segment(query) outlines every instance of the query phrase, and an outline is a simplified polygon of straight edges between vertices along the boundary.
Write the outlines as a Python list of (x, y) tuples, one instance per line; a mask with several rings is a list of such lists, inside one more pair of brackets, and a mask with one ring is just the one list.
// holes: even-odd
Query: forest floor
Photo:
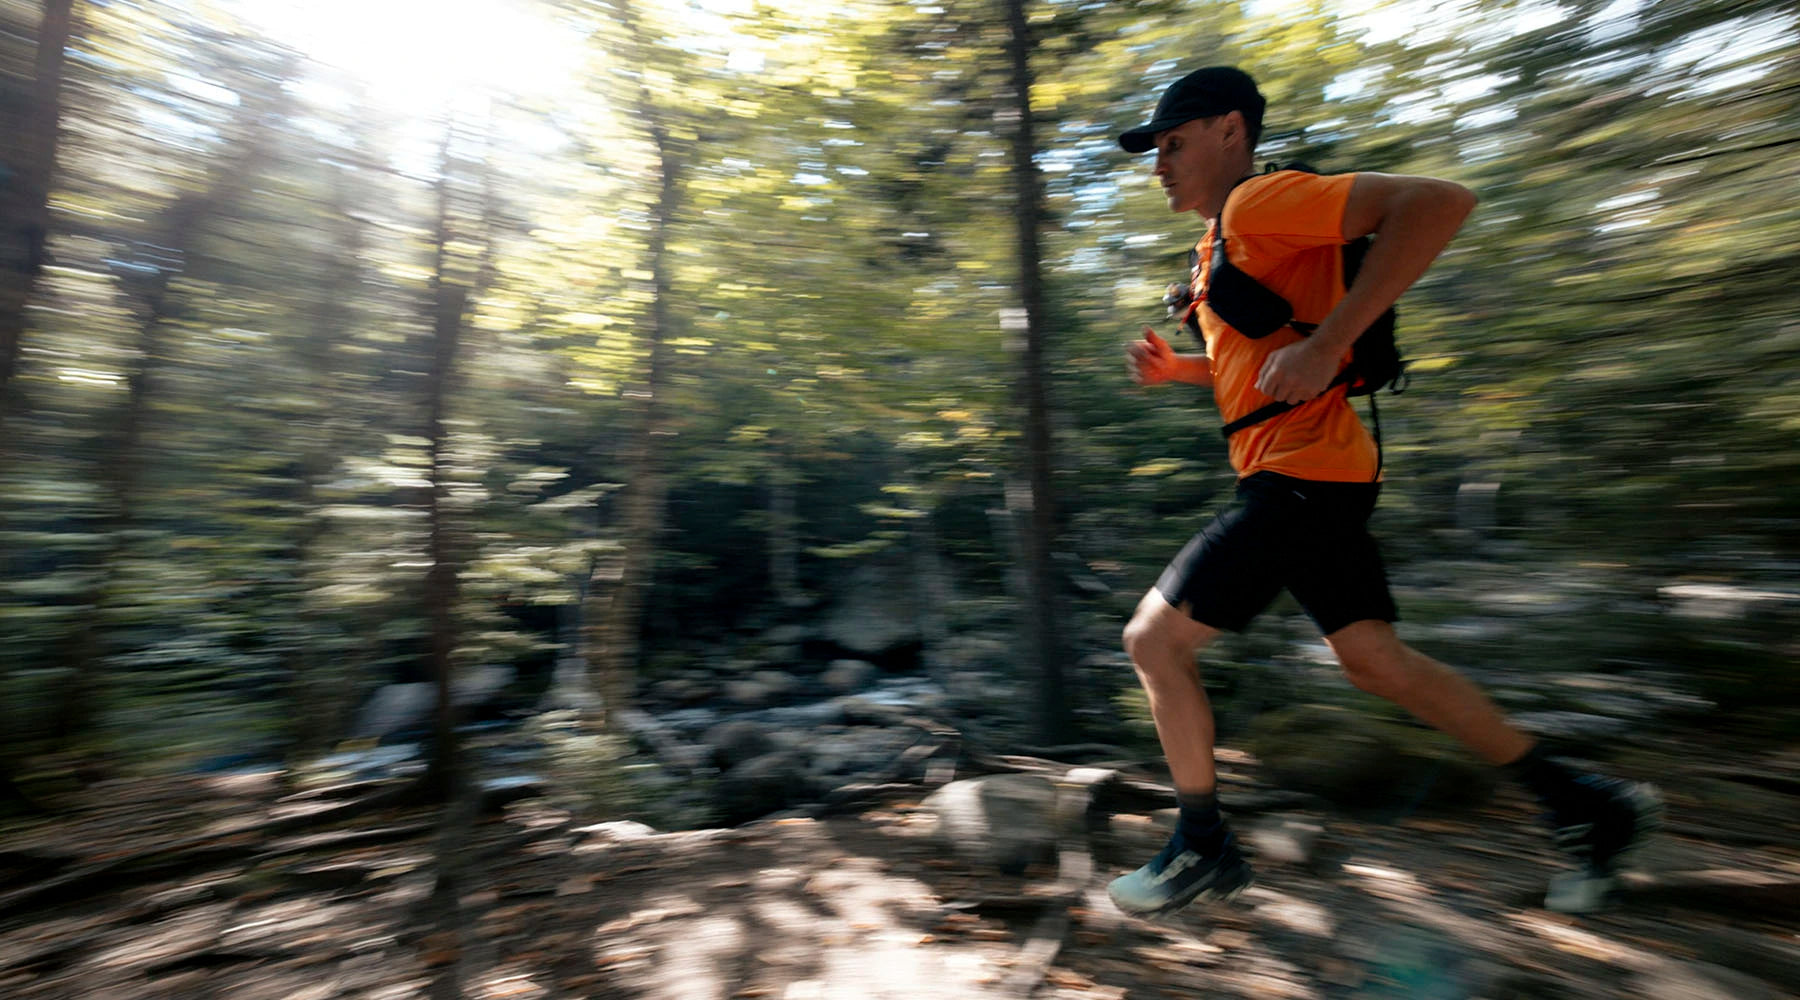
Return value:
[[(1542, 909), (1544, 881), (1561, 868), (1524, 798), (1504, 789), (1479, 810), (1376, 822), (1318, 810), (1245, 817), (1239, 827), (1257, 855), (1258, 883), (1231, 905), (1193, 907), (1157, 922), (1124, 917), (1105, 899), (1104, 882), (1150, 856), (1162, 838), (1153, 816), (1120, 815), (1082, 846), (1092, 866), (1071, 884), (1049, 870), (1006, 876), (975, 871), (923, 834), (918, 800), (897, 799), (855, 815), (768, 820), (729, 830), (649, 834), (628, 824), (585, 825), (539, 800), (522, 800), (444, 840), (429, 809), (380, 812), (299, 832), (271, 824), (319, 802), (282, 801), (270, 776), (186, 777), (96, 784), (60, 819), (11, 824), (0, 839), (0, 994), (18, 1000), (445, 998), (655, 998), (661, 1000), (1040, 997), (1067, 1000), (1178, 998), (1631, 998), (1753, 1000), (1800, 995), (1800, 747), (1729, 748), (1720, 737), (1673, 733), (1632, 759), (1632, 771), (1657, 779), (1670, 803), (1670, 830), (1638, 860), (1643, 870), (1615, 908), (1576, 918)], [(462, 871), (455, 892), (433, 895), (437, 858), (448, 843)], [(1291, 851), (1264, 834), (1282, 829), (1323, 831)], [(1255, 761), (1226, 751), (1229, 766), (1254, 777)]]

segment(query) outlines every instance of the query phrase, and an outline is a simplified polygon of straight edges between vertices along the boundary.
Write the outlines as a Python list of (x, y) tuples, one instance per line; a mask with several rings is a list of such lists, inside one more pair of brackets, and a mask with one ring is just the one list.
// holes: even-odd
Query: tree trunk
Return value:
[(1030, 32), (1026, 14), (1026, 0), (1007, 0), (1008, 38), (1015, 123), (1012, 150), (1020, 305), (1025, 317), (1018, 395), (1024, 418), (1025, 457), (1030, 503), (1023, 545), (1030, 604), (1026, 616), (1027, 647), (1038, 672), (1036, 722), (1040, 739), (1046, 743), (1066, 742), (1070, 719), (1064, 688), (1064, 651), (1056, 620), (1056, 588), (1051, 556), (1057, 531), (1052, 479), (1053, 453), (1046, 369), (1046, 331), (1039, 233), (1044, 191), (1034, 159), (1036, 151), (1031, 100)]
[(165, 336), (178, 308), (170, 295), (173, 281), (192, 267), (200, 235), (207, 223), (232, 207), (264, 165), (274, 124), (287, 117), (291, 93), (273, 88), (264, 94), (246, 94), (238, 107), (237, 123), (245, 136), (236, 153), (209, 173), (207, 189), (178, 196), (152, 227), (149, 243), (157, 248), (159, 259), (141, 276), (135, 274), (125, 286), (137, 312), (139, 335), (127, 374), (127, 398), (115, 428), (99, 446), (96, 479), (102, 483), (109, 507), (98, 520), (97, 531), (108, 539), (96, 567), (95, 581), (82, 602), (93, 618), (71, 635), (61, 658), (68, 671), (68, 681), (58, 690), (52, 710), (53, 730), (67, 744), (83, 734), (96, 718), (95, 699), (102, 690), (99, 674), (107, 633), (102, 615), (112, 603), (119, 568), (128, 548), (127, 535), (138, 522), (145, 454), (160, 358), (166, 353)]
[(786, 608), (805, 607), (808, 598), (799, 586), (795, 475), (789, 466), (786, 450), (777, 450), (775, 461), (769, 472), (769, 570), (772, 588), (779, 603)]
[(43, 268), (49, 225), (49, 195), (54, 174), (60, 117), (64, 54), (71, 31), (72, 0), (44, 0), (37, 38), (34, 75), (23, 112), (7, 123), (9, 136), (0, 149), (3, 165), (12, 176), (0, 190), (0, 262), (0, 421), (4, 421), (12, 380), (18, 369), (27, 310)]
[(946, 612), (952, 598), (951, 586), (935, 526), (935, 510), (913, 520), (910, 537), (919, 609), (918, 624), (922, 641), (923, 659), (928, 675), (942, 689), (948, 691), (950, 678), (943, 652), (949, 633)]
[(323, 402), (313, 413), (319, 423), (313, 443), (300, 456), (295, 501), (302, 519), (287, 554), (295, 569), (286, 590), (301, 631), (282, 656), (291, 707), (286, 729), (292, 756), (298, 760), (318, 751), (342, 733), (357, 688), (343, 663), (319, 658), (313, 646), (318, 616), (309, 597), (314, 583), (307, 570), (326, 525), (318, 488), (338, 465), (351, 432), (339, 404), (348, 404), (342, 380), (333, 367), (333, 348), (344, 339), (353, 319), (350, 304), (362, 272), (363, 224), (351, 217), (352, 183), (340, 167), (331, 190), (331, 211), (342, 227), (333, 247), (330, 284), (315, 310), (311, 333), (299, 354), (299, 361)]
[[(648, 359), (624, 461), (624, 486), (619, 501), (624, 553), (617, 580), (610, 587), (594, 586), (591, 594), (607, 593), (603, 606), (587, 614), (584, 641), (588, 662), (598, 667), (597, 685), (609, 729), (616, 714), (632, 707), (645, 605), (656, 565), (667, 489), (660, 445), (664, 411), (661, 397), (666, 388), (671, 330), (671, 262), (668, 243), (681, 197), (681, 164), (664, 114), (647, 87), (640, 84), (636, 100), (637, 119), (645, 124), (657, 155), (659, 191), (654, 217), (648, 222), (647, 265), (652, 282), (650, 310), (642, 329)], [(641, 65), (645, 64), (651, 44), (631, 3), (618, 3), (614, 7)]]
[(656, 217), (652, 220), (648, 251), (654, 298), (644, 336), (650, 356), (625, 469), (625, 483), (620, 500), (624, 549), (623, 566), (601, 616), (598, 660), (601, 675), (599, 687), (607, 716), (632, 707), (645, 603), (653, 578), (663, 522), (667, 487), (659, 440), (663, 413), (659, 400), (667, 381), (671, 272), (667, 243), (679, 197), (679, 163), (671, 149), (667, 132), (660, 125), (651, 129), (659, 152), (661, 187)]
[(425, 600), (430, 629), (430, 663), (436, 691), (433, 731), (434, 746), (427, 783), (436, 793), (447, 797), (456, 785), (458, 769), (453, 692), (453, 655), (456, 644), (454, 610), (458, 589), (457, 572), (453, 556), (445, 500), (449, 491), (444, 414), (469, 289), (446, 279), (440, 266), (436, 280), (432, 362), (427, 381), (427, 428), (430, 486), (426, 497), (430, 568), (425, 583)]
[[(457, 129), (450, 122), (440, 148), (432, 311), (432, 351), (426, 386), (429, 487), (426, 500), (429, 568), (425, 582), (425, 608), (428, 620), (431, 675), (436, 689), (433, 719), (433, 747), (425, 783), (432, 794), (454, 804), (465, 790), (456, 730), (454, 691), (454, 654), (458, 641), (455, 612), (459, 592), (458, 567), (450, 513), (446, 508), (452, 474), (445, 418), (454, 387), (456, 363), (467, 310), (473, 296), (468, 276), (458, 279), (450, 246), (456, 239), (452, 222), (452, 143)], [(491, 264), (491, 232), (472, 280), (486, 282)], [(490, 179), (483, 175), (483, 216), (489, 215)]]

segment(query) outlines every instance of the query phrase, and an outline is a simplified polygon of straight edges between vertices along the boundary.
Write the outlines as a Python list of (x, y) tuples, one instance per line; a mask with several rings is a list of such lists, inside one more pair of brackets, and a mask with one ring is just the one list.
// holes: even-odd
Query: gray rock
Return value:
[(803, 648), (795, 643), (762, 647), (762, 661), (767, 665), (778, 667), (785, 671), (790, 671), (798, 669), (805, 670), (810, 666), (803, 656)]
[(425, 682), (386, 685), (376, 690), (359, 712), (355, 733), (356, 738), (379, 737), (410, 728), (423, 722), (430, 714), (435, 703), (435, 685)]
[(1004, 637), (979, 633), (959, 633), (947, 637), (934, 651), (939, 661), (951, 668), (960, 670), (998, 668), (1017, 660), (1016, 643)]
[(1633, 722), (1622, 718), (1570, 711), (1539, 711), (1514, 714), (1511, 718), (1512, 724), (1529, 733), (1565, 744), (1588, 745), (1613, 739), (1632, 728)]
[[(914, 731), (860, 727), (835, 734), (813, 738), (806, 746), (812, 773), (822, 776), (862, 775), (890, 768), (917, 735)], [(901, 779), (907, 775), (895, 775)]]
[(1659, 589), (1659, 597), (1668, 602), (1673, 616), (1709, 620), (1740, 620), (1749, 616), (1753, 610), (1764, 611), (1773, 607), (1800, 602), (1800, 592), (1754, 588), (1721, 583), (1684, 583), (1665, 586)]
[(656, 829), (640, 822), (622, 820), (598, 823), (578, 828), (572, 832), (594, 841), (607, 842), (623, 842), (644, 839), (658, 834)]
[(1314, 821), (1288, 817), (1275, 817), (1247, 827), (1244, 836), (1258, 860), (1305, 867), (1310, 864), (1323, 833), (1323, 827)]
[(543, 779), (533, 775), (512, 775), (483, 780), (477, 784), (477, 794), (480, 810), (485, 813), (497, 811), (509, 804), (523, 799), (541, 797), (547, 793), (547, 784)]
[(718, 695), (720, 687), (706, 676), (686, 675), (656, 682), (651, 686), (650, 694), (653, 699), (664, 703), (682, 706), (699, 704)]
[(778, 748), (774, 739), (767, 727), (745, 720), (734, 720), (721, 723), (707, 730), (700, 741), (713, 749), (715, 759), (721, 770), (727, 770), (758, 757), (774, 752)]
[[(370, 738), (383, 736), (424, 724), (430, 717), (436, 702), (436, 687), (431, 681), (385, 685), (374, 693), (359, 712), (354, 738)], [(459, 671), (452, 684), (452, 702), (459, 710), (490, 704), (513, 680), (516, 672), (511, 667), (489, 665)]]
[(867, 564), (856, 568), (838, 592), (842, 595), (820, 624), (823, 637), (842, 648), (863, 656), (876, 656), (921, 641), (910, 578), (903, 572), (878, 565)]
[(799, 680), (786, 671), (764, 669), (754, 672), (751, 677), (752, 680), (764, 686), (770, 699), (778, 701), (792, 696), (800, 684)]
[(902, 707), (880, 703), (866, 698), (852, 696), (835, 699), (831, 703), (837, 707), (839, 721), (851, 726), (865, 725), (884, 726), (901, 724), (908, 715)]
[(1632, 995), (1651, 1000), (1780, 1000), (1783, 994), (1764, 981), (1737, 971), (1701, 962), (1685, 962), (1665, 958), (1639, 970), (1632, 980)]
[(1441, 733), (1378, 718), (1338, 706), (1306, 705), (1260, 716), (1252, 726), (1250, 745), (1273, 783), (1281, 788), (1314, 794), (1353, 808), (1388, 808), (1468, 805), (1484, 800), (1494, 784), (1492, 769), (1481, 764)]
[(1020, 695), (1016, 686), (1005, 682), (989, 671), (960, 670), (951, 673), (947, 679), (948, 697), (954, 702), (973, 705), (989, 704), (1014, 700)]
[(791, 751), (777, 751), (744, 762), (725, 772), (718, 781), (718, 804), (721, 820), (727, 825), (736, 825), (808, 800), (812, 790), (802, 755)]
[(727, 681), (723, 684), (723, 695), (726, 700), (737, 705), (753, 708), (763, 706), (773, 701), (779, 692), (779, 688), (764, 681), (753, 677)]
[(1036, 775), (1003, 774), (952, 782), (928, 796), (923, 805), (937, 817), (937, 836), (957, 855), (974, 864), (992, 867), (1009, 874), (1017, 874), (1033, 863), (1050, 863), (1056, 859), (1057, 833), (1057, 788), (1050, 780)]
[(879, 675), (879, 670), (874, 664), (861, 660), (840, 659), (832, 661), (823, 675), (822, 680), (826, 688), (836, 694), (850, 694), (866, 687)]
[(807, 626), (799, 624), (785, 624), (768, 629), (759, 638), (760, 642), (771, 647), (797, 645), (802, 643), (813, 634)]
[(572, 710), (584, 712), (598, 707), (600, 699), (588, 674), (587, 662), (582, 656), (562, 655), (556, 660), (552, 674), (552, 680), (538, 703), (539, 711)]

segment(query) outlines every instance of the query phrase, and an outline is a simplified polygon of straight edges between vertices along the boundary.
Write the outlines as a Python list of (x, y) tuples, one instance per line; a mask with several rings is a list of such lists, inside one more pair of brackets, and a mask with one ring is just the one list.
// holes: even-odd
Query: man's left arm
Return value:
[(1346, 242), (1370, 234), (1376, 236), (1353, 283), (1340, 301), (1308, 338), (1270, 354), (1260, 373), (1256, 388), (1275, 399), (1292, 403), (1306, 402), (1325, 390), (1338, 371), (1342, 357), (1358, 336), (1422, 275), (1452, 239), (1476, 203), (1474, 192), (1453, 182), (1418, 176), (1358, 173), (1350, 188), (1341, 225)]

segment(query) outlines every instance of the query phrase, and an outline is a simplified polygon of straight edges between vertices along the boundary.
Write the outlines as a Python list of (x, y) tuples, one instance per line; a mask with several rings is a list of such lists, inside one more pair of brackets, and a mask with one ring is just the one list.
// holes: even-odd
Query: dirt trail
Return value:
[[(1104, 881), (1154, 852), (1161, 836), (1151, 817), (1119, 816), (1090, 841), (1092, 876), (1061, 895), (1050, 870), (1009, 878), (968, 869), (923, 835), (923, 814), (905, 800), (841, 818), (772, 820), (733, 830), (644, 835), (616, 826), (581, 828), (542, 803), (518, 803), (467, 838), (473, 877), (450, 916), (431, 907), (434, 842), (425, 812), (364, 817), (356, 829), (388, 832), (351, 841), (285, 841), (118, 868), (113, 884), (84, 885), (0, 916), (0, 995), (26, 1000), (140, 998), (631, 998), (635, 1000), (1101, 998), (1639, 998), (1757, 1000), (1800, 994), (1800, 847), (1768, 820), (1769, 798), (1741, 817), (1683, 796), (1682, 764), (1670, 763), (1673, 813), (1704, 812), (1710, 825), (1680, 824), (1641, 860), (1660, 876), (1635, 882), (1623, 908), (1576, 919), (1541, 909), (1543, 880), (1558, 867), (1522, 798), (1505, 793), (1477, 812), (1376, 824), (1315, 812), (1251, 817), (1240, 826), (1258, 856), (1258, 884), (1231, 906), (1190, 909), (1156, 924), (1123, 917), (1104, 899)], [(70, 821), (18, 831), (0, 843), (9, 890), (273, 809), (265, 790), (175, 778), (99, 789), (93, 803)], [(1323, 828), (1316, 842), (1295, 846), (1283, 831)]]

